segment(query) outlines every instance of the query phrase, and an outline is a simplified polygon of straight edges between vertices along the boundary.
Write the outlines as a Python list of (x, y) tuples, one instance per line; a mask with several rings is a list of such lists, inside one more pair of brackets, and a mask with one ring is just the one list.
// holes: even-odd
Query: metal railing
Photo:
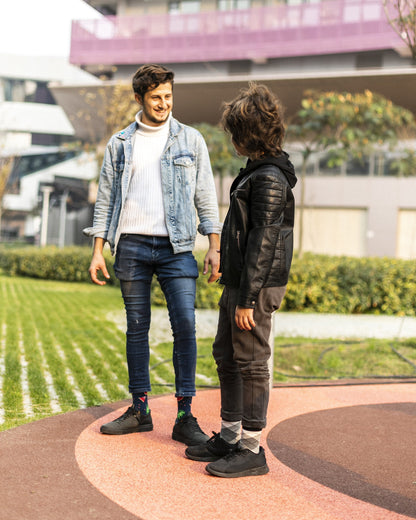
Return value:
[(132, 64), (150, 62), (168, 63), (251, 59), (256, 60), (265, 58), (299, 56), (396, 48), (404, 45), (388, 23), (380, 0), (327, 0), (320, 3), (293, 5), (280, 5), (247, 10), (202, 12), (197, 14), (172, 14), (123, 17), (109, 16), (99, 19), (73, 21), (72, 30), (70, 62), (77, 65), (100, 64)]

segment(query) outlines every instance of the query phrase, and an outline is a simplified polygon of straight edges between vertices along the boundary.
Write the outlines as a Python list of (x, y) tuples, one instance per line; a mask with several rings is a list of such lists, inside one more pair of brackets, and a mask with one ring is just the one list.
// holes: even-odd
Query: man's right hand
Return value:
[(103, 280), (99, 280), (97, 276), (99, 271), (103, 272), (104, 277), (108, 279), (110, 278), (106, 265), (104, 257), (102, 253), (104, 245), (104, 240), (96, 237), (95, 242), (94, 251), (91, 263), (89, 269), (90, 277), (93, 283), (100, 285), (104, 285), (107, 283)]

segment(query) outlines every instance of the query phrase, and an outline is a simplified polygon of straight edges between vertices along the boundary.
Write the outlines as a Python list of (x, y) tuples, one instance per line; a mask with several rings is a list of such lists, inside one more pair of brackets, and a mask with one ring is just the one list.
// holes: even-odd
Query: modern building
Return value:
[[(65, 219), (75, 220), (73, 212), (80, 213), (90, 212), (88, 201), (88, 181), (97, 176), (97, 165), (91, 166), (93, 159), (74, 146), (74, 141), (78, 139), (71, 123), (61, 106), (57, 104), (49, 87), (51, 83), (56, 84), (98, 84), (99, 80), (76, 67), (69, 64), (65, 58), (51, 57), (29, 57), (10, 55), (0, 55), (0, 166), (7, 166), (8, 177), (4, 195), (1, 201), (1, 219), (0, 234), (1, 240), (23, 240), (35, 242), (41, 238), (41, 208), (43, 192), (41, 188), (46, 182), (51, 188), (49, 196), (52, 214), (56, 198), (61, 197), (60, 188), (64, 177), (71, 180), (76, 179), (75, 184), (84, 183), (84, 193), (81, 197), (79, 187), (75, 188), (74, 181), (66, 191), (68, 205)], [(61, 224), (61, 239), (57, 239), (52, 225), (60, 219), (51, 218), (49, 234), (44, 234), (44, 243), (61, 243), (64, 238), (62, 231), (66, 227), (66, 243), (79, 243), (78, 233), (69, 233), (70, 225)]]
[(178, 1), (158, 0), (86, 0), (90, 5), (106, 16), (98, 19), (73, 22), (70, 59), (71, 63), (97, 76), (117, 81), (130, 79), (139, 64), (155, 62), (168, 65), (175, 70), (177, 82), (175, 111), (179, 111), (181, 118), (191, 122), (203, 121), (216, 123), (222, 100), (232, 98), (236, 91), (249, 80), (264, 81), (272, 86), (286, 106), (289, 115), (298, 109), (303, 90), (311, 89), (360, 91), (368, 88), (415, 112), (416, 70), (413, 66), (407, 47), (388, 24), (381, 0), (324, 0), (320, 2), (296, 0), (182, 0)]
[[(238, 90), (252, 80), (265, 83), (276, 92), (286, 108), (288, 119), (299, 110), (303, 92), (308, 89), (331, 90), (357, 92), (369, 89), (416, 113), (416, 69), (408, 48), (388, 23), (381, 0), (285, 0), (178, 0), (85, 0), (104, 16), (99, 19), (73, 21), (70, 62), (107, 82), (109, 89), (114, 83), (128, 81), (140, 64), (154, 62), (164, 64), (175, 70), (175, 116), (190, 124), (203, 121), (215, 124), (219, 121), (221, 102), (235, 96)], [(410, 199), (416, 188), (415, 178), (396, 179), (388, 167), (374, 167), (381, 162), (371, 157), (363, 166), (351, 163), (338, 171), (328, 171), (320, 157), (316, 157), (305, 183), (306, 205), (305, 248), (313, 251), (338, 254), (416, 257), (416, 241), (412, 234), (416, 224), (416, 203)], [(85, 108), (82, 96), (74, 96), (70, 89), (61, 88), (52, 90), (67, 113), (74, 113)], [(77, 133), (87, 138), (85, 125), (72, 121)], [(94, 132), (98, 140), (102, 124), (97, 121)], [(389, 157), (384, 157), (383, 164), (388, 165)], [(294, 163), (298, 161), (297, 154), (293, 152)]]

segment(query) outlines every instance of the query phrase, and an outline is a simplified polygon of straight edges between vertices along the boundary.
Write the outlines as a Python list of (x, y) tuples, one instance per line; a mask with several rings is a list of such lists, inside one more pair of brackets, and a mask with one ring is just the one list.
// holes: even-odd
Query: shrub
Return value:
[[(306, 253), (300, 259), (295, 257), (293, 263), (287, 291), (282, 307), (283, 311), (357, 314), (367, 313), (416, 316), (416, 265), (414, 261), (399, 260), (390, 258), (365, 258), (335, 257)], [(0, 248), (0, 268), (8, 275), (28, 276), (36, 278), (82, 282), (90, 282), (88, 270), (91, 259), (91, 249), (86, 247), (71, 247), (60, 249), (52, 247), (43, 248), (26, 247), (12, 249)], [(207, 276), (201, 275), (197, 280), (196, 307), (216, 309), (223, 288), (219, 283), (207, 284)], [(153, 279), (152, 288), (152, 305), (165, 305), (165, 299), (158, 283)], [(108, 284), (118, 284), (113, 268), (113, 259), (106, 249), (107, 266), (111, 277)], [(199, 251), (196, 255), (200, 273), (202, 273), (204, 253)]]
[(294, 258), (287, 293), (281, 310), (309, 312), (361, 314), (365, 313), (415, 316), (416, 312), (416, 262), (389, 258), (366, 258), (334, 257), (307, 253), (300, 258)]
[[(88, 270), (91, 260), (92, 250), (87, 247), (74, 247), (58, 248), (50, 246), (43, 248), (32, 247), (10, 248), (0, 247), (0, 267), (4, 273), (13, 276), (25, 276), (35, 278), (73, 282), (90, 282)], [(207, 276), (201, 276), (197, 279), (196, 302), (196, 308), (217, 308), (218, 301), (223, 287), (218, 284), (207, 284)], [(166, 304), (164, 295), (155, 278), (152, 283), (151, 304), (162, 307)], [(104, 253), (110, 278), (107, 282), (110, 286), (120, 284), (115, 276), (113, 267), (114, 259), (106, 248)], [(204, 254), (200, 253), (196, 255), (200, 273), (202, 273)]]
[[(11, 249), (0, 249), (0, 266), (6, 274), (36, 278), (74, 282), (82, 282), (90, 280), (88, 270), (91, 259), (91, 249), (86, 247), (76, 247), (58, 248), (50, 246), (44, 248), (30, 247)], [(116, 281), (112, 267), (112, 262), (107, 262), (108, 267), (111, 278), (108, 284), (114, 284)], [(109, 253), (104, 255), (110, 257)]]

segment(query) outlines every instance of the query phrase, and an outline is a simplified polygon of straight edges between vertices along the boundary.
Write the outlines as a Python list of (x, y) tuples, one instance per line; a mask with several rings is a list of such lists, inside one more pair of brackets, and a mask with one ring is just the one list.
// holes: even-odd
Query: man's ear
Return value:
[(134, 96), (136, 101), (139, 105), (143, 105), (143, 99), (139, 94), (135, 93)]

